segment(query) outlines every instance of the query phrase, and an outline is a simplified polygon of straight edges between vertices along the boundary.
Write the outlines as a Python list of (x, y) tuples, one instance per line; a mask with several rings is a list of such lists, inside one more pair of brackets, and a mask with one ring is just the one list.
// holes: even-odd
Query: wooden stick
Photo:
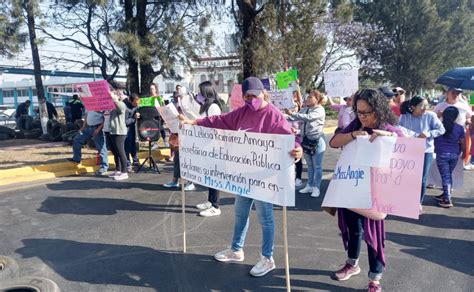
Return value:
[(182, 215), (183, 233), (183, 253), (186, 253), (186, 230), (185, 211), (185, 200), (184, 179), (180, 178), (181, 186), (182, 204)]
[(291, 292), (290, 274), (289, 267), (288, 245), (287, 230), (287, 210), (286, 206), (283, 206), (283, 221), (282, 219), (283, 227), (283, 237), (284, 241), (285, 261), (285, 274), (286, 282), (287, 292)]

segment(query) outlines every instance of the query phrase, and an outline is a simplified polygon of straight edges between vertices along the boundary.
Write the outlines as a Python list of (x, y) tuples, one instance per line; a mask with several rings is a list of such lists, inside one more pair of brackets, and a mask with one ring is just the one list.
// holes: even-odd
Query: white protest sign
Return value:
[(284, 90), (270, 91), (269, 93), (270, 99), (273, 105), (280, 109), (286, 109), (293, 108), (295, 105), (293, 99), (293, 91), (294, 91), (292, 87), (289, 88)]
[(344, 97), (349, 96), (356, 92), (359, 86), (358, 81), (358, 69), (354, 69), (350, 70), (330, 71), (324, 73), (325, 89), (328, 96), (333, 97)]
[(157, 107), (157, 109), (162, 117), (166, 123), (172, 134), (173, 133), (177, 133), (179, 130), (179, 121), (178, 117), (179, 113), (173, 103), (169, 103), (168, 105), (161, 107)]
[[(459, 159), (457, 164), (453, 171), (452, 177), (453, 181), (452, 189), (461, 189), (463, 188), (464, 178), (463, 159)], [(438, 167), (437, 165), (436, 158), (434, 158), (431, 164), (431, 167), (428, 176), (427, 180), (427, 184), (434, 185), (438, 187), (442, 187), (442, 182)]]
[(370, 142), (369, 140), (369, 136), (357, 136), (357, 151), (355, 159), (354, 164), (363, 166), (378, 167), (390, 167), (390, 158), (391, 158), (394, 146), (397, 140), (397, 137), (377, 137), (374, 141)]
[(186, 94), (179, 98), (178, 102), (184, 115), (189, 119), (193, 119), (192, 120), (200, 118), (199, 112), (200, 108), (200, 104), (196, 101), (194, 99), (190, 94)]
[(365, 166), (361, 166), (354, 164), (358, 146), (357, 143), (357, 139), (344, 146), (332, 178), (330, 182), (325, 196), (322, 205), (324, 207), (357, 208), (370, 209), (372, 206), (370, 167)]
[(295, 182), (294, 159), (289, 154), (294, 147), (294, 135), (267, 134), (216, 129), (197, 126), (184, 125), (179, 132), (180, 142), (179, 153), (181, 173), (182, 178), (204, 186), (251, 198), (283, 206), (295, 206)]

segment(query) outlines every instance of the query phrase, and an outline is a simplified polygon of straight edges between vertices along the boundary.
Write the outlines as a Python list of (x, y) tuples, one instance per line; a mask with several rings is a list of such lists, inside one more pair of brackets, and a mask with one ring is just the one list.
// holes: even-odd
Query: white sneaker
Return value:
[(187, 191), (192, 191), (196, 190), (196, 188), (194, 184), (192, 183), (188, 183), (190, 184), (186, 184), (184, 187), (184, 190)]
[(261, 256), (261, 258), (259, 262), (250, 270), (250, 274), (253, 276), (258, 277), (263, 276), (269, 272), (275, 269), (275, 264), (273, 258), (274, 257), (268, 258), (264, 256)]
[(320, 189), (318, 187), (314, 187), (312, 193), (311, 192), (311, 197), (316, 198), (320, 196)]
[(221, 210), (212, 206), (208, 209), (203, 211), (201, 211), (199, 215), (204, 217), (208, 217), (217, 216), (221, 214)]
[(120, 175), (114, 176), (114, 178), (113, 179), (118, 181), (127, 179), (129, 178), (127, 173), (121, 173)]
[(216, 253), (214, 257), (217, 260), (221, 262), (226, 262), (235, 261), (239, 262), (244, 261), (244, 254), (243, 250), (238, 251), (234, 251), (230, 248), (223, 251)]
[(116, 176), (118, 176), (122, 173), (119, 171), (114, 171), (114, 172), (108, 175), (108, 177), (113, 178)]
[(464, 166), (464, 170), (474, 170), (474, 164), (469, 163)]
[(313, 191), (313, 187), (312, 187), (308, 185), (307, 184), (304, 188), (299, 190), (300, 193), (312, 193)]
[(202, 210), (206, 210), (212, 207), (212, 203), (208, 201), (207, 201), (203, 203), (201, 203), (196, 205), (196, 208)]
[(153, 146), (151, 148), (152, 151), (157, 150), (159, 147), (158, 143), (157, 143), (153, 144)]
[(295, 181), (295, 187), (301, 187), (302, 185), (302, 180), (298, 178), (296, 178)]

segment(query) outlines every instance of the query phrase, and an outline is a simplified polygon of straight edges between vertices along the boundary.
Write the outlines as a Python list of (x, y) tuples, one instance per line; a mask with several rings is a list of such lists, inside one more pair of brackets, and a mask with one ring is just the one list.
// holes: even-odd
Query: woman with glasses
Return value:
[[(348, 255), (345, 265), (334, 274), (334, 279), (341, 281), (347, 280), (352, 276), (359, 274), (361, 270), (358, 264), (362, 237), (366, 241), (368, 250), (369, 266), (369, 271), (368, 275), (369, 279), (368, 291), (381, 291), (381, 287), (380, 282), (385, 265), (384, 246), (385, 235), (384, 228), (384, 220), (374, 220), (363, 216), (361, 210), (353, 210), (338, 208), (338, 221), (342, 236), (344, 246), (347, 251)], [(384, 96), (379, 90), (373, 89), (364, 89), (356, 93), (354, 97), (353, 106), (357, 117), (347, 127), (333, 137), (329, 143), (330, 147), (337, 148), (342, 147), (351, 142), (358, 136), (370, 136), (370, 142), (380, 136), (403, 136), (402, 132), (394, 126), (396, 119)]]
[(401, 104), (401, 113), (399, 125), (409, 130), (411, 135), (417, 138), (421, 138), (426, 139), (426, 146), (424, 158), (420, 202), (420, 214), (422, 211), (422, 204), (426, 191), (427, 179), (433, 158), (434, 146), (434, 138), (438, 137), (444, 134), (445, 130), (442, 123), (438, 118), (436, 114), (432, 112), (427, 112), (428, 103), (422, 96), (415, 96)]

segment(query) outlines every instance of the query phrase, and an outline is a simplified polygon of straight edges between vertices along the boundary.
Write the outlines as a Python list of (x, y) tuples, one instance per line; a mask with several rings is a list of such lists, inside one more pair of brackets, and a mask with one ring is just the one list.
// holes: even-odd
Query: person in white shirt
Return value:
[(456, 123), (464, 127), (466, 125), (470, 124), (472, 115), (472, 111), (470, 107), (465, 103), (460, 100), (460, 96), (462, 92), (462, 89), (456, 88), (449, 88), (446, 94), (446, 99), (444, 102), (440, 103), (435, 107), (434, 111), (441, 119), (443, 111), (448, 107), (451, 106), (458, 108), (459, 112), (458, 119), (457, 117)]

